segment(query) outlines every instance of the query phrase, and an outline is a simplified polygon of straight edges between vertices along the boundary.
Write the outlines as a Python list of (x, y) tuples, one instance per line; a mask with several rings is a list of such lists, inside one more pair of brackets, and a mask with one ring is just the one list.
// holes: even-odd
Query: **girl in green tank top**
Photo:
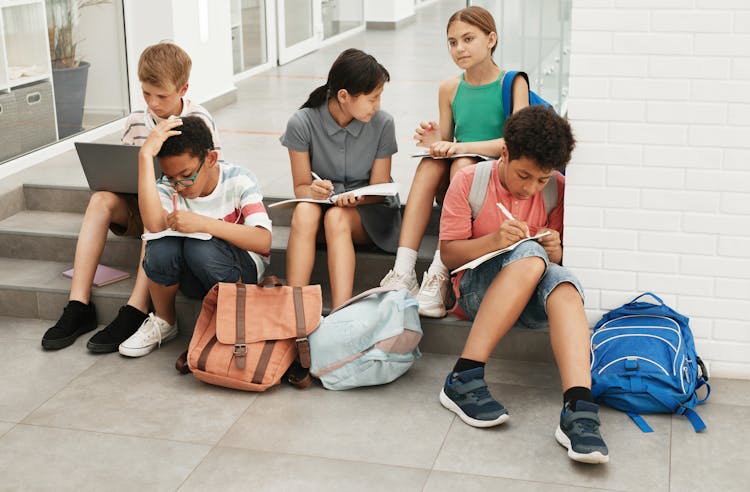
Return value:
[[(451, 177), (461, 168), (474, 164), (481, 159), (498, 157), (504, 145), (503, 130), (505, 119), (501, 95), (503, 71), (491, 59), (498, 40), (494, 19), (488, 11), (478, 6), (472, 6), (460, 10), (452, 15), (447, 24), (448, 49), (454, 62), (463, 72), (458, 76), (442, 82), (439, 89), (439, 121), (425, 121), (420, 123), (414, 135), (417, 145), (427, 149), (426, 157), (420, 161), (411, 186), (399, 236), (399, 244), (394, 267), (382, 281), (381, 285), (407, 289), (418, 296), (420, 316), (441, 317), (446, 315), (446, 300), (449, 296), (449, 275), (439, 256), (439, 250), (424, 277), (420, 288), (414, 271), (418, 250), (432, 211), (434, 199), (441, 203)], [(528, 105), (528, 86), (521, 76), (513, 89), (514, 112)], [(461, 156), (456, 154), (474, 154), (470, 156)]]

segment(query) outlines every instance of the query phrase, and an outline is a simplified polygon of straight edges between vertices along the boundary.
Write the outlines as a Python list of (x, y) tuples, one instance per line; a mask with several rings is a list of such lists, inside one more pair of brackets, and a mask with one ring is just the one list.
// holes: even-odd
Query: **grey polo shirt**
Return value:
[(280, 139), (283, 146), (296, 151), (310, 153), (312, 170), (324, 179), (328, 179), (347, 190), (368, 184), (374, 159), (390, 157), (398, 151), (395, 136), (395, 128), (392, 116), (385, 111), (379, 110), (368, 123), (354, 119), (345, 127), (340, 127), (330, 114), (327, 103), (315, 108), (304, 108), (296, 111), (289, 120), (285, 132)]

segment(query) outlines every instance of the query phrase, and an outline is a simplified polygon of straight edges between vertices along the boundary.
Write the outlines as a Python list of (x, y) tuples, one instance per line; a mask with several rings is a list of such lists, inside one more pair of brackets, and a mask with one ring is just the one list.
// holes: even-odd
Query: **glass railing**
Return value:
[(570, 36), (571, 0), (469, 0), (467, 4), (483, 6), (493, 14), (498, 28), (499, 45), (495, 53), (495, 60), (502, 68), (525, 71), (529, 76), (531, 88), (554, 106), (558, 113), (565, 114), (567, 107), (570, 55)]

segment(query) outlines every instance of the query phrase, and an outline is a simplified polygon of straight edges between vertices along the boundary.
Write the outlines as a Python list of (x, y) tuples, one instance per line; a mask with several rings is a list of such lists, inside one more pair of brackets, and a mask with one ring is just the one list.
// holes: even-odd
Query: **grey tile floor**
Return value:
[[(65, 350), (43, 353), (38, 343), (49, 322), (0, 317), (0, 490), (137, 490), (476, 491), (483, 490), (558, 491), (588, 490), (709, 491), (747, 490), (750, 477), (750, 381), (714, 380), (711, 402), (699, 410), (709, 429), (697, 435), (682, 417), (648, 416), (655, 433), (643, 435), (621, 412), (602, 410), (603, 432), (612, 452), (609, 465), (594, 467), (572, 463), (552, 437), (561, 403), (557, 370), (552, 364), (490, 360), (487, 377), (492, 391), (512, 411), (509, 423), (489, 431), (468, 427), (438, 404), (437, 393), (454, 357), (426, 353), (405, 376), (389, 386), (331, 393), (318, 386), (302, 391), (280, 386), (262, 394), (249, 394), (206, 385), (189, 376), (180, 376), (172, 367), (175, 357), (188, 343), (187, 333), (147, 357), (130, 361), (115, 354), (95, 356), (85, 351), (85, 336)], [(392, 78), (384, 94), (383, 107), (395, 116), (401, 152), (394, 157), (393, 177), (408, 188), (417, 163), (407, 155), (413, 147), (410, 138), (417, 120), (437, 117), (435, 97), (439, 81), (457, 72), (445, 50), (444, 23), (462, 1), (444, 0), (419, 11), (417, 21), (394, 32), (369, 31), (241, 83), (237, 103), (215, 112), (227, 157), (256, 171), (266, 195), (290, 195), (287, 154), (277, 141), (289, 116), (315, 86), (322, 84), (331, 61), (344, 47), (355, 46), (372, 53), (390, 70)], [(7, 188), (17, 180), (78, 186), (86, 185), (73, 153), (65, 153), (3, 183)]]

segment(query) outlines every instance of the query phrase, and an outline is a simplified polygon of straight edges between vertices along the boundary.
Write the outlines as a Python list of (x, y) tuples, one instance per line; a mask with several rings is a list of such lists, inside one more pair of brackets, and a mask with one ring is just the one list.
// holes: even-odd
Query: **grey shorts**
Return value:
[(469, 320), (473, 320), (476, 316), (483, 298), (490, 284), (503, 268), (516, 261), (530, 257), (539, 257), (545, 261), (546, 269), (528, 303), (518, 320), (527, 328), (536, 328), (545, 326), (547, 322), (546, 301), (550, 293), (561, 283), (569, 282), (576, 288), (583, 299), (583, 289), (579, 281), (571, 271), (564, 267), (550, 262), (542, 246), (534, 241), (528, 241), (521, 244), (513, 250), (499, 255), (471, 270), (467, 270), (461, 279), (459, 286), (460, 295), (457, 301)]

